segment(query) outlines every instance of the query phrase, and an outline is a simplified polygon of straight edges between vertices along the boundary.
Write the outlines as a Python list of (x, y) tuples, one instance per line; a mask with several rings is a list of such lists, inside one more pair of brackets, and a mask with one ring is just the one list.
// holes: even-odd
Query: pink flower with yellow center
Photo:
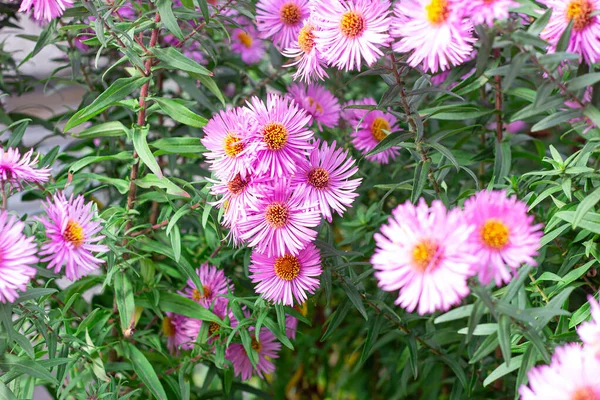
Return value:
[(297, 65), (297, 71), (293, 76), (293, 80), (300, 80), (309, 83), (316, 80), (323, 80), (328, 76), (324, 68), (326, 63), (322, 55), (315, 44), (315, 31), (319, 29), (317, 25), (309, 19), (305, 21), (303, 26), (298, 33), (297, 39), (281, 53), (285, 56), (296, 60), (283, 66), (287, 67)]
[(600, 359), (600, 304), (592, 296), (588, 296), (588, 300), (590, 305), (592, 320), (584, 322), (578, 327), (577, 332), (580, 338), (585, 345), (587, 349)]
[(308, 6), (308, 0), (260, 0), (256, 5), (257, 12), (256, 19), (258, 31), (263, 39), (271, 38), (275, 46), (281, 49), (287, 49), (297, 38), (299, 32), (303, 25), (303, 21), (309, 17), (310, 13)]
[(46, 229), (47, 241), (41, 245), (40, 256), (47, 256), (40, 260), (48, 263), (47, 268), (52, 269), (58, 274), (66, 265), (65, 276), (71, 280), (77, 280), (98, 269), (105, 261), (96, 257), (93, 253), (104, 253), (109, 250), (107, 246), (97, 243), (104, 239), (104, 235), (98, 235), (102, 228), (102, 223), (94, 219), (97, 213), (92, 209), (93, 202), (85, 203), (84, 196), (71, 197), (67, 200), (62, 192), (59, 192), (42, 204), (47, 216), (39, 218)]
[(396, 3), (394, 13), (391, 30), (392, 36), (401, 39), (393, 45), (393, 50), (400, 53), (411, 53), (408, 59), (409, 65), (416, 67), (421, 65), (424, 71), (434, 73), (448, 69), (452, 66), (460, 65), (470, 57), (475, 39), (472, 34), (473, 26), (468, 18), (464, 18), (459, 0), (404, 0)]
[(551, 44), (551, 51), (555, 51), (556, 45), (571, 22), (573, 22), (572, 29), (568, 45), (566, 51), (582, 55), (584, 59), (589, 65), (600, 61), (600, 15), (597, 14), (600, 9), (600, 0), (540, 0), (541, 3), (553, 10), (549, 21), (541, 34), (541, 38), (547, 41)]
[(537, 265), (533, 257), (537, 255), (542, 235), (542, 224), (534, 224), (534, 217), (527, 214), (527, 205), (514, 197), (508, 198), (505, 191), (485, 191), (480, 192), (465, 202), (464, 211), (467, 221), (475, 227), (470, 239), (477, 262), (474, 266), (479, 274), (479, 279), (485, 286), (493, 280), (498, 285), (509, 282), (512, 278), (512, 272), (525, 263)]
[(201, 325), (201, 321), (196, 319), (190, 318), (185, 316), (167, 312), (162, 322), (162, 332), (167, 338), (167, 347), (171, 354), (179, 354), (180, 350), (188, 350), (192, 349), (199, 333)]
[(73, 5), (73, 0), (23, 0), (20, 5), (19, 12), (28, 12), (33, 8), (32, 16), (35, 20), (40, 21), (48, 22), (57, 17), (59, 17), (63, 14), (65, 10)]
[(244, 29), (236, 28), (231, 33), (231, 38), (232, 42), (231, 47), (232, 52), (239, 54), (243, 62), (247, 64), (257, 64), (262, 60), (266, 52), (263, 41), (259, 37), (255, 27), (251, 23), (245, 22), (247, 23), (241, 23)]
[(180, 294), (193, 300), (206, 308), (210, 308), (215, 303), (227, 303), (227, 298), (219, 296), (233, 292), (233, 285), (229, 279), (224, 274), (223, 270), (218, 269), (214, 266), (208, 264), (204, 264), (195, 270), (202, 285), (202, 291), (198, 288), (192, 279), (188, 279), (186, 285)]
[(509, 8), (519, 7), (519, 3), (512, 0), (470, 0), (459, 3), (459, 6), (463, 8), (462, 14), (469, 18), (474, 25), (480, 25), (484, 24), (492, 27), (496, 21), (500, 21), (508, 19), (509, 15)]
[(236, 376), (241, 376), (241, 380), (247, 380), (255, 373), (262, 378), (267, 374), (271, 373), (275, 370), (275, 366), (271, 360), (279, 357), (278, 353), (281, 348), (281, 343), (278, 342), (273, 333), (266, 328), (261, 328), (259, 336), (254, 336), (254, 327), (250, 328), (252, 340), (251, 343), (251, 348), (257, 360), (256, 368), (254, 368), (250, 359), (247, 354), (243, 345), (238, 343), (231, 344), (227, 349), (225, 357), (232, 362)]
[(441, 201), (434, 201), (430, 208), (422, 198), (416, 207), (408, 201), (394, 209), (388, 223), (382, 226), (380, 233), (375, 234), (376, 250), (371, 260), (380, 286), (383, 290), (391, 292), (399, 290), (398, 304), (409, 312), (416, 310), (421, 315), (439, 310), (447, 310), (458, 303), (470, 293), (466, 282), (473, 273), (472, 264), (476, 261), (469, 240), (473, 227), (465, 222), (462, 212), (457, 209), (448, 212)]
[(320, 131), (323, 131), (322, 125), (331, 128), (335, 128), (338, 123), (340, 112), (340, 106), (336, 97), (328, 90), (324, 86), (317, 84), (311, 84), (307, 86), (295, 83), (288, 86), (288, 94), (298, 105), (316, 121)]
[(50, 177), (50, 168), (37, 168), (39, 158), (39, 154), (32, 158), (33, 154), (33, 148), (21, 156), (19, 150), (15, 148), (0, 148), (0, 181), (3, 185), (8, 184), (11, 188), (22, 189), (24, 183), (43, 183), (48, 181)]

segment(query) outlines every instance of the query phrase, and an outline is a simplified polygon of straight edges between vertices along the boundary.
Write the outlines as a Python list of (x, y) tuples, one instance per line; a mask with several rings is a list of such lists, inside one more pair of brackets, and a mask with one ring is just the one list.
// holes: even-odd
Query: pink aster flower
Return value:
[(33, 266), (40, 260), (36, 257), (37, 251), (37, 247), (34, 241), (34, 237), (27, 238), (23, 233), (25, 224), (13, 216), (9, 216), (6, 211), (0, 211), (0, 303), (14, 302), (20, 295), (16, 291), (25, 291), (27, 285), (36, 274), (36, 270)]
[(267, 257), (276, 256), (282, 256), (289, 254), (297, 256), (304, 247), (316, 238), (317, 232), (312, 229), (320, 223), (320, 214), (315, 204), (307, 203), (305, 194), (302, 188), (295, 188), (283, 179), (276, 182), (272, 188), (265, 189), (252, 203), (247, 218), (239, 222), (241, 237), (248, 242), (248, 247), (256, 247), (257, 252), (264, 253)]
[[(351, 135), (354, 147), (366, 154), (377, 146), (381, 140), (387, 137), (388, 133), (394, 131), (397, 120), (393, 115), (379, 110), (347, 109), (350, 124), (353, 128)], [(390, 148), (373, 155), (367, 156), (366, 159), (380, 164), (387, 164), (398, 156), (399, 152), (398, 148)], [(377, 105), (377, 102), (371, 98), (367, 98), (362, 101), (354, 103), (357, 105)]]
[(41, 22), (43, 21), (48, 22), (57, 17), (59, 17), (63, 14), (65, 10), (73, 5), (73, 0), (23, 0), (19, 9), (19, 12), (29, 12), (33, 7), (33, 11), (32, 15), (34, 19)]
[(404, 0), (396, 3), (394, 11), (395, 16), (392, 23), (391, 35), (401, 39), (393, 45), (393, 50), (400, 53), (412, 53), (408, 59), (408, 64), (414, 67), (421, 65), (423, 69), (434, 73), (448, 69), (452, 66), (460, 65), (470, 57), (475, 39), (472, 34), (473, 26), (468, 18), (464, 18), (458, 0)]
[(477, 261), (474, 266), (479, 274), (479, 280), (486, 285), (493, 279), (497, 285), (509, 282), (512, 278), (511, 270), (515, 271), (523, 263), (537, 265), (533, 257), (537, 255), (542, 235), (541, 224), (534, 225), (534, 217), (527, 214), (527, 205), (514, 197), (508, 198), (505, 191), (491, 191), (483, 190), (465, 202), (464, 212), (467, 219), (475, 228), (471, 234), (472, 249)]
[(267, 174), (271, 177), (289, 176), (297, 169), (298, 165), (305, 160), (305, 156), (314, 146), (309, 142), (313, 136), (313, 132), (306, 128), (312, 118), (302, 110), (298, 108), (297, 104), (289, 99), (273, 94), (269, 94), (266, 104), (256, 97), (252, 98), (248, 105), (253, 114), (257, 128), (251, 134), (251, 138), (255, 141), (256, 163), (254, 174)]
[(102, 228), (101, 222), (92, 220), (96, 214), (92, 207), (93, 202), (85, 203), (84, 197), (80, 195), (74, 198), (72, 194), (68, 201), (61, 191), (42, 205), (47, 215), (39, 219), (46, 228), (46, 236), (48, 240), (42, 245), (40, 255), (47, 256), (40, 261), (48, 262), (47, 269), (54, 269), (54, 273), (59, 273), (66, 264), (66, 277), (71, 280), (77, 280), (95, 270), (105, 261), (96, 257), (91, 253), (103, 253), (109, 250), (107, 246), (98, 244), (105, 236), (98, 234)]
[(316, 121), (320, 131), (323, 131), (322, 125), (331, 128), (335, 128), (338, 123), (340, 112), (340, 106), (336, 97), (322, 85), (315, 84), (311, 84), (307, 86), (296, 83), (289, 85), (288, 90), (289, 96), (307, 113)]
[(190, 318), (185, 316), (167, 312), (165, 317), (162, 322), (162, 327), (163, 333), (167, 338), (167, 347), (172, 354), (179, 354), (180, 350), (188, 350), (192, 349), (197, 338), (201, 325), (201, 321), (196, 319)]
[(33, 149), (21, 156), (18, 149), (14, 148), (10, 148), (6, 149), (0, 148), (0, 180), (2, 184), (7, 184), (14, 188), (21, 189), (24, 182), (39, 183), (47, 182), (50, 177), (50, 168), (36, 168), (39, 158), (39, 154), (32, 159)]
[(251, 257), (251, 263), (249, 267), (251, 281), (256, 284), (255, 289), (262, 297), (275, 303), (292, 306), (295, 300), (298, 304), (302, 304), (307, 298), (307, 292), (313, 295), (320, 283), (318, 277), (322, 274), (320, 254), (314, 244), (310, 243), (296, 255), (287, 254), (277, 257), (269, 257), (254, 250)]
[(295, 340), (297, 334), (298, 320), (298, 319), (290, 315), (286, 315), (286, 335), (289, 339), (294, 340)]
[(417, 207), (408, 201), (392, 211), (392, 215), (387, 224), (381, 227), (381, 233), (375, 234), (376, 249), (371, 261), (376, 271), (375, 275), (381, 288), (386, 291), (400, 290), (396, 303), (410, 312), (417, 308), (420, 315), (440, 310), (447, 310), (469, 294), (467, 280), (472, 274), (472, 265), (475, 260), (469, 244), (469, 237), (474, 228), (465, 223), (462, 212), (457, 209), (448, 212), (442, 202), (435, 200), (430, 208), (422, 198)]
[(252, 126), (253, 121), (251, 116), (247, 109), (239, 107), (233, 109), (221, 111), (210, 119), (203, 129), (205, 134), (200, 142), (207, 148), (208, 152), (204, 154), (216, 176), (222, 179), (229, 179), (234, 177), (238, 174), (245, 178), (253, 158), (253, 153), (250, 148), (249, 135), (254, 129)]
[(388, 33), (391, 21), (389, 14), (390, 3), (386, 0), (327, 0), (314, 3), (314, 9), (311, 17), (320, 29), (313, 31), (315, 43), (320, 52), (328, 63), (341, 69), (348, 70), (360, 69), (362, 58), (369, 67), (384, 53), (378, 47), (387, 46), (390, 40)]
[(263, 41), (258, 38), (258, 33), (253, 25), (248, 23), (244, 25), (244, 29), (236, 28), (231, 34), (231, 41), (232, 39), (231, 50), (235, 53), (240, 54), (242, 61), (247, 64), (255, 64), (261, 61), (266, 52)]
[(469, 17), (473, 25), (480, 25), (485, 24), (489, 26), (493, 26), (496, 20), (506, 20), (509, 16), (509, 9), (520, 5), (512, 0), (469, 0), (458, 4), (464, 8), (462, 14)]
[(257, 28), (260, 34), (263, 39), (271, 38), (275, 46), (281, 49), (289, 47), (297, 38), (299, 32), (303, 25), (303, 21), (309, 17), (310, 13), (308, 6), (308, 0), (260, 0), (256, 5), (256, 16)]
[(552, 364), (535, 367), (528, 372), (529, 386), (522, 385), (519, 390), (522, 400), (591, 400), (600, 399), (600, 359), (596, 358), (594, 354), (577, 344), (570, 344), (557, 348), (552, 358)]
[(588, 296), (588, 300), (590, 305), (592, 320), (590, 321), (584, 322), (578, 327), (577, 332), (580, 338), (587, 348), (598, 358), (600, 358), (600, 304), (592, 296)]
[[(276, 368), (271, 360), (279, 357), (278, 353), (281, 347), (281, 343), (276, 340), (275, 335), (266, 328), (262, 327), (260, 331), (259, 337), (255, 337), (253, 333), (251, 333), (252, 339), (251, 346), (258, 360), (255, 370), (242, 344), (235, 343), (230, 345), (226, 351), (226, 358), (233, 363), (235, 375), (240, 376), (242, 380), (246, 380), (250, 378), (254, 372), (262, 379), (264, 375), (272, 373)], [(254, 329), (250, 328), (251, 331)]]
[(297, 65), (297, 71), (293, 76), (293, 80), (300, 80), (308, 83), (315, 80), (324, 80), (328, 75), (325, 70), (326, 63), (315, 43), (315, 38), (314, 31), (320, 29), (310, 19), (304, 21), (304, 25), (300, 30), (296, 41), (294, 42), (286, 49), (281, 53), (286, 57), (296, 59), (283, 67), (287, 67)]
[(202, 294), (192, 280), (188, 278), (186, 286), (180, 294), (195, 301), (206, 308), (210, 308), (214, 302), (227, 302), (227, 299), (218, 295), (227, 295), (229, 291), (233, 291), (233, 285), (229, 279), (224, 274), (223, 270), (218, 269), (214, 266), (205, 263), (195, 270), (202, 285)]
[(336, 147), (336, 141), (330, 146), (325, 142), (317, 141), (315, 147), (309, 157), (309, 162), (300, 165), (298, 170), (293, 179), (293, 183), (297, 185), (304, 185), (305, 198), (309, 203), (318, 204), (321, 213), (327, 221), (332, 222), (332, 210), (337, 212), (341, 216), (359, 194), (355, 192), (363, 179), (349, 179), (358, 172), (358, 168), (355, 164), (355, 160), (349, 156), (348, 152)]
[(584, 59), (589, 65), (600, 61), (600, 15), (591, 15), (600, 11), (600, 0), (540, 0), (541, 3), (553, 10), (549, 21), (540, 36), (551, 44), (550, 51), (554, 51), (558, 42), (571, 21), (573, 21), (573, 25), (569, 42), (566, 51), (582, 55)]

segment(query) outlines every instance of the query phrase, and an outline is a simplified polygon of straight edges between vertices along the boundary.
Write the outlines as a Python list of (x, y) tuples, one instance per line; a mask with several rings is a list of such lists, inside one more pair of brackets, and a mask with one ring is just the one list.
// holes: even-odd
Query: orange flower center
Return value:
[(566, 11), (566, 16), (568, 21), (573, 20), (573, 30), (580, 31), (586, 28), (592, 21), (591, 15), (594, 10), (593, 6), (590, 0), (572, 0), (568, 5)]
[(219, 324), (218, 324), (215, 322), (211, 322), (209, 326), (209, 336), (212, 336), (219, 332), (220, 328)]
[(283, 203), (279, 202), (274, 202), (267, 206), (265, 210), (265, 218), (271, 227), (277, 229), (281, 228), (285, 226), (288, 220), (289, 214), (287, 207)]
[(202, 301), (200, 300), (206, 299), (211, 297), (212, 293), (211, 289), (205, 285), (202, 285), (203, 290), (203, 294), (201, 294), (199, 290), (197, 288), (193, 290), (192, 295), (192, 299), (197, 302)]
[(427, 17), (429, 21), (433, 24), (437, 25), (441, 24), (447, 20), (450, 10), (447, 0), (432, 0), (430, 4), (425, 7), (427, 13)]
[(318, 189), (322, 189), (327, 187), (329, 180), (329, 174), (325, 169), (321, 167), (316, 168), (311, 170), (308, 175), (308, 180), (310, 185)]
[(172, 319), (169, 317), (165, 317), (162, 322), (162, 330), (164, 335), (168, 337), (171, 337), (175, 335), (175, 329), (172, 323)]
[(237, 35), (237, 37), (242, 44), (247, 48), (250, 48), (252, 45), (253, 41), (250, 35), (245, 32), (239, 32)]
[(497, 219), (488, 219), (481, 230), (481, 238), (484, 243), (491, 248), (499, 250), (504, 248), (508, 244), (509, 240), (510, 232), (508, 227), (504, 223)]
[(413, 260), (415, 267), (418, 271), (422, 273), (426, 271), (431, 268), (435, 268), (437, 265), (437, 255), (439, 246), (435, 243), (429, 240), (424, 240), (416, 245), (413, 250)]
[(262, 345), (261, 343), (257, 341), (255, 337), (253, 337), (252, 340), (251, 344), (251, 348), (259, 353), (260, 353), (262, 349)]
[(237, 174), (233, 179), (229, 181), (227, 185), (228, 187), (229, 192), (233, 194), (233, 195), (237, 195), (243, 192), (247, 186), (248, 182), (245, 180), (241, 178), (240, 174)]
[(343, 35), (349, 38), (355, 38), (359, 36), (363, 33), (366, 28), (366, 24), (364, 18), (360, 14), (355, 11), (346, 11), (342, 16), (340, 23), (340, 29)]
[(378, 141), (383, 140), (387, 135), (386, 131), (390, 132), (390, 125), (387, 120), (381, 117), (376, 117), (371, 126), (371, 132), (374, 138)]
[(299, 6), (295, 2), (291, 1), (286, 3), (281, 6), (280, 11), (280, 18), (281, 22), (289, 26), (298, 24), (301, 20), (301, 10)]
[(301, 266), (299, 261), (297, 257), (290, 255), (284, 255), (286, 256), (276, 258), (274, 266), (274, 269), (276, 276), (283, 280), (287, 281), (291, 281), (299, 275)]
[(308, 97), (309, 105), (312, 109), (313, 106), (315, 106), (316, 111), (322, 114), (324, 111), (323, 107), (313, 98), (312, 97)]
[(73, 220), (69, 220), (67, 226), (63, 235), (64, 239), (69, 242), (75, 247), (79, 247), (83, 244), (84, 240), (84, 234), (82, 226), (77, 222)]
[(314, 25), (308, 24), (301, 28), (298, 38), (298, 45), (301, 50), (305, 53), (310, 53), (315, 45), (314, 40), (314, 33), (313, 35)]
[(600, 398), (592, 387), (584, 387), (577, 389), (573, 394), (571, 398), (571, 400), (600, 400)]
[(281, 150), (285, 146), (287, 142), (288, 132), (284, 125), (278, 122), (272, 122), (265, 125), (262, 133), (263, 139), (267, 146), (268, 150)]
[(235, 157), (244, 150), (245, 146), (241, 139), (234, 134), (230, 132), (225, 137), (223, 143), (223, 148), (225, 152), (226, 156), (231, 157), (231, 158)]

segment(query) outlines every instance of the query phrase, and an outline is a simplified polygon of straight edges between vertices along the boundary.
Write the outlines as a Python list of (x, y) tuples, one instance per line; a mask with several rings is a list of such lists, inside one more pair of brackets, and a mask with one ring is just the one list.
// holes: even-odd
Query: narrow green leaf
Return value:
[(12, 132), (7, 142), (7, 147), (15, 147), (19, 145), (31, 119), (26, 119), (16, 122), (11, 128)]
[(139, 378), (156, 398), (160, 400), (168, 400), (166, 393), (156, 373), (151, 364), (140, 350), (138, 350), (132, 343), (126, 343), (127, 347), (129, 351), (131, 363), (135, 372)]
[(114, 282), (115, 296), (117, 307), (119, 314), (122, 332), (124, 333), (133, 328), (133, 323), (135, 316), (135, 306), (134, 295), (131, 283), (129, 279), (124, 271), (119, 271), (114, 276)]
[(41, 380), (50, 382), (55, 385), (59, 384), (58, 383), (55, 377), (45, 368), (41, 364), (36, 361), (32, 360), (20, 359), (11, 357), (10, 359), (5, 359), (0, 362), (0, 367), (7, 369), (15, 370), (17, 372), (28, 375)]
[(572, 227), (575, 228), (583, 218), (600, 200), (600, 186), (591, 193), (584, 198), (577, 207), (573, 219), (572, 223)]
[(176, 294), (165, 292), (160, 292), (160, 306), (162, 311), (166, 312), (170, 312), (205, 321), (214, 322), (222, 326), (226, 326), (222, 320), (209, 310), (203, 307), (199, 304), (188, 298)]
[(99, 124), (96, 124), (78, 133), (73, 135), (78, 138), (82, 138), (113, 137), (118, 136), (127, 135), (128, 130), (121, 122), (117, 121), (112, 121), (103, 123)]
[(205, 118), (193, 112), (183, 105), (174, 100), (166, 98), (153, 98), (153, 100), (157, 102), (161, 110), (170, 117), (176, 121), (185, 125), (197, 128), (201, 128), (205, 126), (207, 122)]
[(511, 352), (510, 330), (511, 322), (509, 317), (505, 315), (500, 315), (498, 321), (498, 339), (503, 357), (507, 365), (510, 365), (512, 350)]
[(188, 198), (191, 196), (185, 191), (165, 177), (159, 178), (156, 175), (149, 173), (142, 178), (135, 181), (136, 185), (140, 187), (145, 188), (155, 187), (163, 189), (169, 194), (182, 197)]
[(71, 173), (75, 173), (80, 170), (91, 164), (100, 162), (105, 161), (124, 161), (128, 160), (133, 162), (133, 158), (131, 152), (124, 151), (114, 155), (98, 156), (91, 156), (85, 157), (75, 162), (70, 166), (69, 171)]
[(201, 143), (199, 138), (195, 137), (172, 137), (168, 138), (162, 138), (148, 144), (151, 145), (150, 146), (168, 153), (176, 154), (189, 153), (199, 153), (204, 151), (205, 149)]
[(509, 366), (506, 362), (497, 367), (492, 373), (490, 373), (484, 381), (483, 384), (484, 387), (495, 381), (500, 378), (518, 369), (521, 365), (523, 361), (523, 356), (516, 356), (512, 361)]
[(416, 204), (426, 184), (431, 165), (431, 161), (427, 160), (419, 163), (415, 169), (412, 192), (411, 193), (411, 202)]
[(335, 330), (341, 323), (344, 320), (350, 309), (350, 302), (346, 299), (342, 301), (342, 302), (330, 316), (328, 320), (329, 320), (326, 330), (319, 341), (324, 342)]
[(146, 139), (148, 134), (149, 129), (146, 125), (146, 127), (135, 127), (133, 134), (133, 144), (136, 151), (140, 159), (159, 179), (163, 179), (163, 175), (161, 169), (156, 160), (154, 156), (150, 150)]
[(180, 28), (177, 20), (172, 9), (174, 3), (170, 0), (158, 0), (156, 4), (157, 4), (157, 8), (160, 15), (161, 20), (164, 24), (167, 29), (180, 40), (184, 39), (184, 36)]
[(165, 48), (153, 48), (152, 51), (153, 55), (157, 57), (167, 67), (171, 69), (179, 70), (202, 75), (212, 76), (212, 73), (195, 61), (187, 57), (174, 47), (169, 47)]
[(177, 262), (179, 262), (181, 255), (181, 239), (180, 232), (176, 224), (172, 230), (171, 230), (169, 235), (176, 263)]
[(572, 91), (576, 91), (580, 89), (586, 88), (593, 85), (598, 82), (600, 82), (600, 71), (595, 73), (590, 73), (580, 76), (576, 77), (572, 79), (567, 82), (567, 86), (568, 90)]

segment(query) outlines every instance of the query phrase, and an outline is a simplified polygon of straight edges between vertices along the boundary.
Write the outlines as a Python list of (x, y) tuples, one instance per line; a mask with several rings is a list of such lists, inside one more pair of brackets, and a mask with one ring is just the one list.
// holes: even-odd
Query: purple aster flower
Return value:
[(33, 11), (32, 15), (34, 19), (41, 22), (43, 21), (48, 22), (57, 17), (59, 17), (63, 14), (65, 10), (73, 5), (73, 0), (23, 0), (20, 5), (19, 12), (29, 12), (33, 7)]
[(545, 5), (552, 10), (552, 14), (548, 23), (541, 34), (541, 38), (552, 44), (550, 51), (554, 51), (558, 42), (571, 21), (573, 21), (572, 31), (566, 51), (572, 53), (580, 54), (589, 65), (600, 61), (600, 17), (597, 13), (600, 9), (600, 0), (540, 0), (539, 2)]
[(229, 179), (234, 177), (238, 174), (245, 177), (253, 159), (253, 152), (250, 148), (249, 136), (254, 129), (252, 125), (253, 120), (251, 115), (246, 108), (236, 107), (236, 108), (220, 112), (212, 117), (203, 129), (205, 134), (200, 142), (207, 148), (208, 152), (204, 154), (216, 176), (222, 179)]
[(473, 226), (466, 224), (462, 213), (458, 208), (448, 212), (442, 202), (435, 200), (430, 208), (422, 198), (417, 206), (408, 201), (394, 209), (389, 220), (374, 237), (377, 247), (371, 260), (380, 286), (383, 290), (391, 292), (400, 289), (399, 296), (395, 303), (412, 313), (416, 308), (421, 315), (439, 310), (445, 311), (457, 304), (470, 293), (466, 280), (474, 274), (472, 266), (475, 261), (469, 241)]
[(308, 83), (314, 80), (323, 80), (328, 76), (324, 68), (327, 64), (314, 42), (315, 36), (313, 32), (319, 28), (309, 19), (304, 21), (304, 25), (300, 30), (296, 41), (281, 53), (286, 57), (295, 59), (296, 60), (283, 66), (286, 67), (297, 65), (297, 71), (293, 76), (294, 80), (301, 80)]
[(258, 175), (267, 174), (271, 177), (290, 176), (297, 168), (298, 164), (305, 161), (305, 156), (314, 146), (309, 142), (313, 136), (313, 132), (306, 128), (310, 121), (311, 117), (298, 107), (296, 103), (286, 98), (273, 94), (269, 94), (266, 104), (256, 97), (252, 98), (248, 105), (253, 114), (257, 128), (250, 134), (256, 145), (256, 165), (253, 173)]
[(308, 0), (260, 0), (256, 5), (256, 16), (257, 28), (260, 34), (263, 39), (271, 38), (275, 46), (281, 49), (287, 48), (297, 39), (299, 32), (303, 25), (303, 21), (309, 17), (310, 11), (308, 7)]
[(592, 320), (584, 322), (578, 327), (577, 332), (580, 338), (588, 350), (589, 349), (597, 358), (600, 358), (600, 304), (592, 296), (588, 296), (588, 300), (590, 305)]
[(387, 46), (390, 40), (388, 33), (391, 21), (389, 14), (390, 3), (386, 0), (325, 0), (314, 3), (314, 8), (311, 17), (320, 29), (313, 31), (315, 43), (320, 52), (328, 63), (341, 69), (348, 70), (360, 69), (362, 58), (369, 67), (384, 53), (378, 47)]
[(298, 320), (298, 319), (290, 315), (286, 315), (286, 335), (289, 339), (294, 340), (295, 340), (297, 334)]
[(485, 190), (478, 193), (471, 198), (465, 201), (464, 213), (469, 223), (475, 227), (471, 235), (472, 250), (477, 260), (475, 266), (479, 275), (479, 280), (485, 285), (494, 280), (497, 286), (509, 282), (512, 278), (511, 270), (516, 270), (523, 263), (537, 265), (533, 257), (537, 255), (542, 235), (541, 224), (534, 225), (534, 217), (527, 214), (527, 205), (514, 197), (508, 198), (505, 191), (489, 191)]
[(297, 185), (304, 185), (305, 198), (309, 203), (318, 204), (321, 212), (325, 219), (332, 222), (332, 210), (342, 215), (358, 195), (356, 191), (362, 180), (361, 178), (355, 179), (349, 179), (358, 172), (358, 168), (355, 164), (355, 160), (349, 156), (348, 152), (336, 147), (336, 141), (330, 146), (325, 142), (317, 141), (315, 147), (309, 157), (309, 162), (300, 165), (298, 170), (293, 179), (293, 183)]
[(458, 0), (404, 0), (395, 4), (394, 15), (391, 31), (392, 36), (401, 39), (393, 45), (393, 50), (400, 53), (412, 53), (408, 59), (408, 64), (414, 67), (421, 65), (424, 70), (435, 73), (463, 63), (471, 56), (475, 39), (472, 34), (473, 26), (468, 18), (464, 18)]
[(228, 294), (230, 290), (233, 291), (233, 285), (229, 279), (224, 274), (223, 270), (218, 269), (214, 266), (205, 263), (195, 270), (202, 285), (202, 294), (191, 279), (188, 279), (186, 285), (180, 294), (195, 301), (206, 308), (210, 308), (215, 303), (227, 302), (226, 298), (219, 296)]
[[(250, 360), (242, 344), (235, 343), (230, 345), (227, 349), (225, 357), (233, 363), (235, 375), (240, 376), (242, 380), (246, 380), (250, 378), (254, 372), (261, 378), (265, 375), (271, 373), (275, 370), (275, 366), (271, 360), (279, 357), (278, 353), (281, 347), (281, 343), (276, 340), (275, 335), (266, 328), (262, 327), (260, 331), (259, 337), (255, 337), (253, 333), (251, 333), (252, 338), (251, 347), (259, 361), (256, 364), (256, 369), (254, 369)], [(253, 326), (249, 329), (253, 332)]]
[(236, 28), (231, 34), (231, 38), (232, 42), (231, 47), (232, 52), (240, 54), (242, 61), (247, 64), (255, 64), (261, 61), (266, 52), (263, 41), (258, 38), (258, 33), (255, 28), (250, 22), (242, 25), (244, 29)]
[(25, 291), (27, 285), (36, 274), (36, 270), (33, 266), (39, 261), (36, 255), (37, 251), (37, 247), (34, 241), (34, 237), (27, 238), (23, 233), (25, 224), (13, 216), (9, 216), (5, 210), (0, 211), (0, 303), (13, 303), (19, 296), (17, 291)]
[(320, 223), (320, 214), (316, 205), (307, 203), (305, 192), (300, 188), (295, 188), (283, 179), (276, 182), (272, 188), (265, 189), (251, 204), (247, 218), (239, 222), (241, 237), (248, 242), (248, 247), (256, 247), (258, 252), (265, 253), (267, 257), (276, 256), (283, 256), (287, 254), (297, 255), (307, 244), (316, 238), (317, 232), (312, 229)]
[[(373, 149), (391, 132), (395, 130), (394, 127), (398, 120), (391, 114), (378, 110), (350, 109), (346, 115), (350, 118), (349, 121), (353, 128), (351, 135), (354, 147), (366, 154)], [(373, 155), (367, 156), (366, 159), (380, 164), (387, 164), (399, 155), (399, 149), (393, 147)], [(356, 105), (377, 105), (376, 101), (370, 97), (358, 102), (353, 103)]]
[(251, 257), (251, 263), (249, 267), (250, 277), (255, 286), (255, 291), (264, 298), (278, 304), (293, 306), (294, 300), (301, 305), (307, 298), (307, 292), (313, 294), (320, 284), (318, 277), (322, 274), (320, 254), (314, 244), (310, 243), (296, 255), (287, 254), (277, 257), (269, 257), (254, 250)]
[(33, 149), (21, 156), (18, 149), (14, 148), (9, 148), (5, 150), (0, 147), (0, 179), (3, 184), (8, 184), (12, 188), (21, 189), (24, 182), (39, 183), (47, 182), (50, 177), (50, 168), (36, 168), (35, 166), (38, 162), (39, 158), (39, 154), (32, 159)]
[(335, 128), (338, 123), (340, 112), (340, 106), (336, 97), (322, 85), (315, 84), (311, 84), (307, 86), (296, 83), (289, 85), (288, 90), (289, 96), (307, 113), (316, 121), (320, 131), (323, 131), (322, 125), (331, 128)]
[(76, 48), (83, 52), (89, 50), (89, 46), (82, 42), (95, 37), (95, 32), (90, 28), (85, 28), (87, 29), (83, 29), (74, 39), (73, 42)]
[(458, 6), (463, 7), (462, 14), (469, 17), (473, 25), (480, 25), (485, 24), (489, 26), (493, 26), (496, 20), (506, 20), (509, 16), (509, 9), (520, 5), (512, 0), (469, 0), (460, 2)]
[(74, 198), (72, 194), (68, 201), (61, 191), (42, 205), (47, 215), (39, 219), (46, 228), (46, 236), (48, 240), (42, 244), (40, 255), (47, 256), (40, 261), (48, 262), (47, 269), (54, 269), (54, 273), (59, 273), (66, 264), (65, 276), (71, 280), (77, 280), (95, 270), (105, 261), (96, 257), (91, 253), (103, 253), (109, 250), (107, 246), (98, 244), (105, 236), (98, 234), (102, 228), (101, 222), (92, 220), (96, 214), (92, 207), (93, 202), (85, 203), (84, 197), (80, 195)]
[(201, 321), (196, 319), (190, 318), (185, 316), (167, 312), (165, 317), (162, 322), (162, 329), (163, 333), (167, 338), (167, 347), (171, 354), (179, 354), (180, 350), (188, 350), (192, 349), (197, 338), (201, 325)]

